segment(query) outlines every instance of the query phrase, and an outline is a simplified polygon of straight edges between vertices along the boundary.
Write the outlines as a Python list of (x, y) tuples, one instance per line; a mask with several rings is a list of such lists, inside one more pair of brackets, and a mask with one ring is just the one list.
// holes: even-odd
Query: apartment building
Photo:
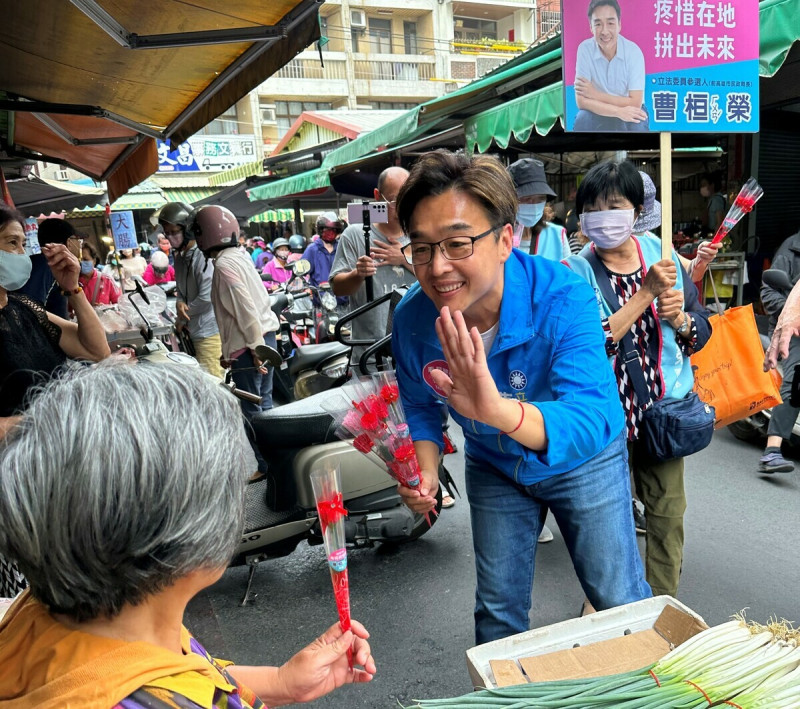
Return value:
[[(253, 128), (263, 137), (265, 154), (269, 154), (303, 111), (342, 108), (388, 110), (407, 109), (439, 96), (481, 76), (527, 48), (539, 35), (542, 24), (537, 15), (537, 0), (327, 0), (320, 8), (320, 21), (324, 42), (321, 51), (315, 46), (300, 54), (254, 92), (260, 125)], [(228, 118), (235, 122), (244, 99)]]

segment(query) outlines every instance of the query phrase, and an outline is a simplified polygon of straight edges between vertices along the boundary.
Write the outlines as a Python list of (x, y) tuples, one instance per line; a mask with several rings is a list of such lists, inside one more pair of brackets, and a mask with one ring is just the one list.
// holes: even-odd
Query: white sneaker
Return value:
[(538, 543), (542, 544), (547, 543), (553, 541), (554, 536), (551, 530), (544, 524), (538, 538)]

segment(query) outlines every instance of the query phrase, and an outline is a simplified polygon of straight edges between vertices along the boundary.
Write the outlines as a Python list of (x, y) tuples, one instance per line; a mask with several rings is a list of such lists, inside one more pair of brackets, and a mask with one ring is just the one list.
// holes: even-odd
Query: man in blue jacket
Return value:
[(464, 428), (467, 490), (470, 506), (477, 575), (475, 619), (478, 644), (528, 630), (537, 539), (548, 507), (556, 518), (587, 599), (599, 610), (650, 597), (635, 539), (623, 418), (614, 377), (604, 357), (604, 337), (598, 318), (594, 291), (562, 265), (512, 249), (517, 200), (511, 178), (497, 159), (487, 156), (466, 156), (439, 150), (420, 158), (398, 196), (396, 213), (411, 242), (403, 249), (419, 279), (394, 311), (393, 346), (401, 394), (423, 475), (419, 489), (399, 488), (408, 506), (417, 513), (434, 508), (442, 440), (438, 401), (446, 400), (452, 416)]

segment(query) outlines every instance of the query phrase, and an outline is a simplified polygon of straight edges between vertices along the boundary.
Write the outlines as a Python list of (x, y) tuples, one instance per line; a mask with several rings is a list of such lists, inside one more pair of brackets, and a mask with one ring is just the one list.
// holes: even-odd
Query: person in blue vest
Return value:
[(593, 289), (558, 262), (531, 256), (511, 247), (518, 202), (510, 175), (495, 157), (436, 150), (420, 158), (397, 196), (398, 222), (411, 241), (402, 248), (418, 279), (395, 308), (392, 342), (400, 391), (421, 471), (419, 488), (398, 488), (410, 510), (423, 514), (435, 508), (442, 437), (439, 402), (444, 401), (465, 435), (465, 474), (477, 575), (475, 614), (476, 642), (483, 643), (528, 630), (537, 541), (548, 507), (556, 519), (584, 592), (595, 607), (602, 609), (650, 597), (635, 538), (622, 411), (617, 400), (615, 380), (606, 360)]
[(545, 218), (545, 208), (548, 199), (557, 196), (547, 182), (543, 163), (537, 159), (525, 158), (512, 163), (508, 169), (513, 181), (519, 205), (517, 210), (514, 234), (514, 245), (531, 254), (542, 256), (551, 260), (560, 261), (569, 256), (571, 252), (566, 232), (563, 226), (547, 222)]
[[(661, 259), (661, 240), (649, 235), (635, 236), (632, 229), (645, 204), (643, 179), (631, 162), (606, 161), (593, 167), (580, 184), (576, 197), (576, 208), (580, 216), (582, 232), (591, 240), (580, 253), (565, 260), (568, 266), (591, 285), (596, 295), (599, 308), (598, 318), (605, 334), (605, 352), (616, 376), (618, 393), (626, 419), (628, 455), (638, 497), (644, 505), (647, 520), (645, 560), (647, 579), (655, 595), (677, 595), (683, 556), (684, 535), (683, 518), (686, 506), (683, 458), (657, 462), (650, 458), (640, 439), (643, 412), (650, 402), (639, 402), (619, 342), (630, 331), (651, 400), (683, 398), (692, 391), (694, 380), (689, 357), (705, 345), (711, 334), (708, 314), (699, 302), (697, 290), (673, 249), (669, 259)], [(602, 274), (608, 278), (618, 302), (612, 307), (604, 297), (591, 262), (599, 259)]]

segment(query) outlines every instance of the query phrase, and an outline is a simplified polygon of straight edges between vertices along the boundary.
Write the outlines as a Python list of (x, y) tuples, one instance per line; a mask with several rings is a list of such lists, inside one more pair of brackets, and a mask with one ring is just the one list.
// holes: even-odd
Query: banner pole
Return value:
[(660, 137), (660, 172), (662, 212), (661, 229), (661, 249), (662, 259), (671, 259), (672, 245), (672, 234), (673, 230), (672, 219), (672, 148), (670, 132), (661, 132)]

